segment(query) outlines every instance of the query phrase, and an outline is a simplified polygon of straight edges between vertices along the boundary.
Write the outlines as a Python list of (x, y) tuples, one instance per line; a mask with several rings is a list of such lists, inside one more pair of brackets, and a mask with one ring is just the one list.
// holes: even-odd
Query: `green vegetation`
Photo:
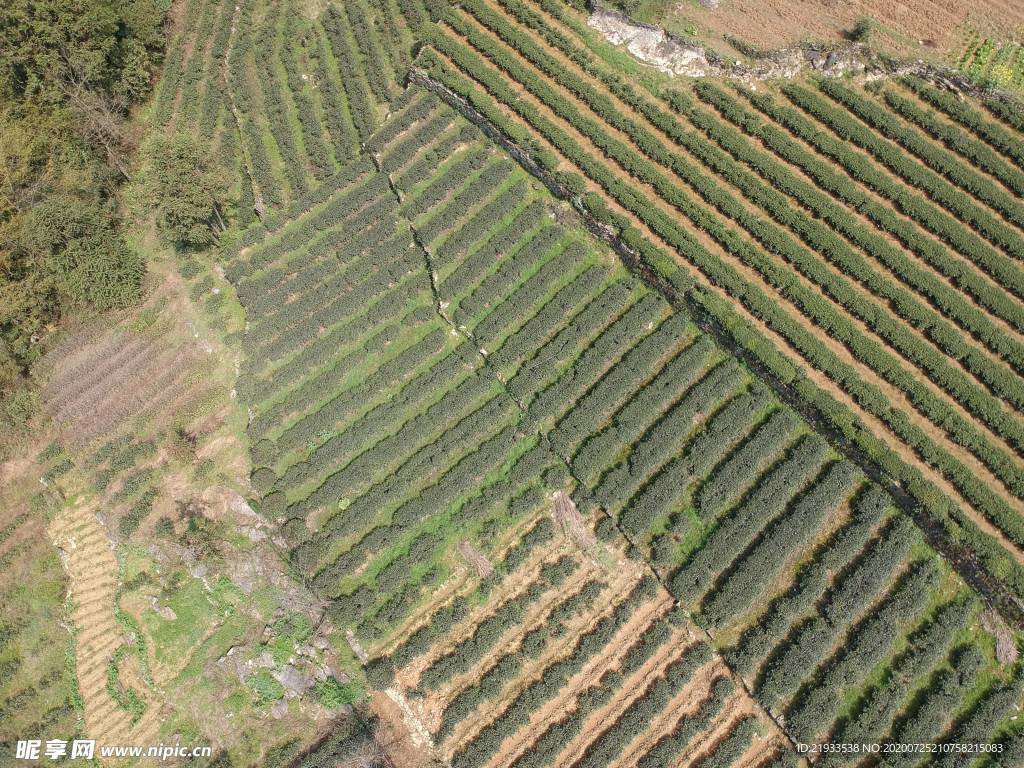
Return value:
[(70, 4), (17, 2), (5, 8), (0, 26), (0, 133), (4, 154), (0, 211), (0, 291), (4, 308), (0, 318), (0, 393), (4, 402), (0, 422), (7, 436), (32, 414), (26, 374), (43, 349), (40, 343), (64, 315), (84, 307), (100, 310), (126, 307), (139, 299), (145, 261), (125, 235), (117, 203), (117, 189), (128, 174), (133, 140), (127, 124), (130, 110), (148, 97), (152, 79), (162, 57), (165, 6), (159, 2), (143, 2), (126, 6), (89, 0)]
[[(754, 87), (649, 76), (587, 27), (582, 5), (554, 0), (354, 0), (311, 8), (292, 0), (186, 0), (176, 7), (25, 9), (2, 22), (6, 179), (1, 384), (8, 421), (45, 407), (58, 437), (35, 453), (41, 487), (117, 543), (118, 577), (102, 585), (104, 619), (128, 642), (101, 645), (93, 658), (0, 615), (1, 729), (44, 724), (75, 732), (82, 706), (76, 671), (126, 724), (219, 744), (211, 765), (326, 766), (357, 754), (369, 766), (404, 741), (394, 712), (417, 715), (415, 742), (438, 763), (479, 768), (500, 758), (516, 768), (691, 765), (795, 768), (792, 744), (822, 741), (998, 742), (1007, 749), (977, 766), (1009, 765), (1021, 753), (1018, 597), (1024, 594), (1024, 468), (1022, 124), (1000, 101), (983, 112), (918, 79), (891, 79), (868, 87), (824, 77)], [(50, 560), (23, 559), (45, 535), (41, 500), (0, 521), (0, 577), (10, 573), (16, 607), (40, 584), (44, 614), (65, 601)], [(95, 311), (128, 309), (144, 295), (146, 306), (56, 339)], [(148, 93), (166, 19), (172, 34), (152, 99)], [(254, 732), (272, 716), (288, 740)], [(914, 754), (883, 755), (883, 764), (917, 764)], [(857, 756), (825, 753), (824, 768)], [(370, 709), (386, 720), (377, 743)], [(87, 539), (106, 558), (105, 535)]]
[(319, 701), (327, 709), (334, 710), (344, 706), (354, 704), (364, 698), (365, 692), (357, 682), (340, 683), (332, 677), (325, 680), (316, 682), (315, 689)]
[[(868, 701), (875, 680), (947, 605), (973, 605), (962, 586), (950, 586), (938, 559), (891, 500), (697, 328), (686, 314), (594, 252), (572, 227), (544, 216), (544, 194), (432, 95), (409, 89), (369, 145), (376, 163), (357, 161), (338, 172), (339, 190), (308, 198), (308, 208), (231, 258), (227, 270), (248, 313), (250, 433), (258, 466), (252, 477), (264, 513), (282, 520), (294, 562), (329, 600), (331, 620), (352, 630), (373, 656), (366, 669), (368, 683), (445, 701), (436, 737), (455, 766), (481, 765), (513, 737), (521, 739), (532, 713), (557, 698), (658, 588), (648, 579), (593, 629), (579, 633), (573, 622), (582, 606), (606, 593), (599, 579), (549, 593), (574, 574), (566, 557), (523, 573), (514, 592), (492, 598), (536, 549), (551, 545), (551, 523), (539, 523), (491, 566), (494, 570), (421, 615), (416, 609), (440, 584), (463, 584), (453, 566), (457, 540), (491, 552), (488, 535), (539, 511), (556, 491), (567, 492), (579, 508), (610, 515), (638, 557), (650, 558), (673, 593), (716, 638), (763, 705), (792, 717), (792, 733), (809, 740), (839, 726), (853, 701)], [(660, 114), (659, 127), (749, 192), (751, 201), (778, 208), (789, 192), (840, 219), (819, 191), (791, 175), (770, 176), (771, 186), (738, 166), (768, 157), (744, 152), (738, 130), (727, 152), (701, 148), (673, 115), (691, 114), (701, 129), (720, 137), (719, 119), (681, 97)], [(669, 642), (671, 624), (660, 620), (642, 633), (634, 655), (593, 690), (572, 692), (571, 715), (537, 737), (522, 764), (548, 765), (627, 678)], [(835, 262), (858, 278), (878, 274), (854, 247), (906, 262), (902, 251), (851, 224), (849, 245), (815, 225), (796, 236), (811, 246), (834, 248)], [(667, 667), (662, 680), (628, 712), (648, 723), (686, 683)], [(748, 747), (755, 725), (738, 723), (706, 761), (727, 765)], [(483, 97), (429, 51), (418, 59), (469, 99)], [(627, 744), (613, 727), (584, 758), (603, 765)], [(636, 203), (635, 215), (663, 216), (595, 161), (587, 166)], [(548, 139), (561, 135), (547, 117), (512, 98), (507, 103)], [(973, 372), (1015, 392), (1017, 383), (980, 354)], [(437, 50), (470, 68), (473, 54), (437, 34)], [(465, 722), (498, 706), (503, 714), (467, 740)], [(809, 274), (829, 283), (795, 239), (782, 239)], [(482, 3), (471, 3), (473, 17), (500, 31), (505, 23)], [(541, 677), (520, 690), (514, 683), (557, 647)], [(696, 733), (684, 720), (662, 750), (681, 749)], [(936, 313), (936, 342), (952, 350), (956, 330)], [(970, 711), (973, 693), (960, 687), (950, 693), (949, 711)], [(901, 313), (936, 312), (905, 291), (897, 305)], [(464, 13), (452, 11), (449, 23), (467, 36), (479, 35)], [(776, 268), (749, 244), (735, 246), (767, 273)], [(490, 89), (504, 88), (483, 63), (470, 73)], [(955, 322), (992, 328), (990, 316), (959, 314)], [(403, 670), (424, 653), (431, 656), (411, 684)], [(920, 360), (920, 340), (906, 336), (898, 349)], [(958, 373), (944, 385), (983, 396)], [(541, 58), (535, 44), (507, 29), (504, 34)], [(921, 272), (921, 283), (942, 296), (949, 289)], [(552, 86), (522, 70), (523, 79), (540, 93)], [(546, 103), (555, 111), (575, 108), (552, 93)], [(676, 195), (678, 203), (710, 225), (705, 213)], [(554, 148), (581, 160), (568, 139)], [(498, 57), (496, 44), (479, 37), (479, 46)], [(742, 215), (726, 196), (714, 204)], [(910, 711), (912, 698), (902, 696), (896, 711)], [(743, 218), (767, 238), (771, 228)], [(770, 212), (780, 228), (794, 221)]]
[[(0, 743), (11, 746), (27, 733), (49, 733), (52, 738), (71, 739), (81, 737), (83, 705), (76, 675), (75, 634), (68, 631), (73, 610), (67, 591), (68, 583), (59, 558), (46, 535), (46, 521), (60, 503), (60, 499), (41, 491), (37, 476), (11, 478), (0, 491), (0, 585), (5, 595), (0, 616)], [(43, 455), (45, 466), (54, 466), (63, 452), (48, 449)]]
[[(852, 408), (879, 419), (916, 454), (916, 461), (933, 466), (1007, 536), (1006, 546), (1018, 547), (1021, 540), (1018, 515), (1003, 495), (1018, 496), (1020, 477), (1013, 458), (1019, 410), (993, 397), (982, 407), (982, 382), (1018, 402), (1016, 371), (971, 350), (971, 342), (912, 296), (919, 289), (929, 298), (939, 291), (934, 277), (915, 269), (905, 292), (849, 246), (853, 245), (891, 265), (907, 258), (854, 224), (857, 211), (839, 209), (747, 147), (740, 137), (722, 146), (766, 177), (777, 191), (692, 134), (658, 102), (611, 69), (616, 62), (584, 32), (568, 10), (553, 2), (541, 2), (543, 14), (526, 3), (508, 0), (506, 18), (483, 2), (469, 3), (445, 17), (454, 34), (436, 34), (431, 43), (445, 58), (423, 57), (434, 73), (515, 139), (523, 130), (490, 100), (502, 102), (631, 216), (611, 215), (623, 239), (646, 255), (634, 226), (641, 223), (698, 269), (711, 285), (731, 296), (787, 342), (787, 354), (816, 368), (852, 399)], [(1018, 251), (1019, 237), (982, 204), (1016, 217), (1016, 203), (943, 150), (938, 150), (846, 87), (822, 81), (821, 88), (872, 124), (869, 128), (800, 86), (785, 86), (785, 93), (844, 138), (856, 140), (887, 168), (908, 180), (963, 221), (927, 209), (917, 217), (947, 229), (957, 246), (1000, 283), (995, 290), (940, 249), (932, 254), (939, 270), (977, 283), (987, 305), (1017, 315), (1017, 305), (1001, 291), (1014, 291), (1019, 277), (1010, 258)], [(1024, 582), (1018, 567), (922, 479), (918, 468), (894, 456), (877, 437), (861, 429), (850, 410), (764, 348), (724, 306), (685, 285), (690, 301), (708, 311), (748, 350), (860, 450), (905, 483), (945, 527), (950, 541), (967, 541), (985, 556), (990, 571), (1018, 590)], [(642, 197), (650, 190), (714, 239), (721, 251), (711, 250)], [(682, 96), (668, 94), (671, 105), (717, 141), (722, 129)], [(782, 192), (792, 195), (850, 235), (851, 244), (796, 211)], [(979, 481), (958, 456), (963, 448), (987, 465), (999, 487)], [(847, 362), (796, 318), (804, 316), (854, 354)], [(901, 141), (924, 161), (918, 166), (870, 129)], [(883, 304), (831, 270), (835, 264), (890, 304)], [(538, 37), (569, 58), (579, 73), (563, 66), (536, 41)], [(827, 132), (812, 126), (801, 137), (813, 143), (834, 142)], [(902, 390), (911, 406), (899, 408), (878, 384)], [(972, 335), (992, 321), (978, 316), (960, 321)], [(951, 294), (944, 304), (958, 321), (965, 303)], [(712, 213), (712, 209), (741, 226), (753, 240), (746, 240)], [(652, 254), (649, 261), (672, 281), (678, 270), (660, 267), (662, 255)], [(917, 423), (921, 417), (945, 431), (938, 440)], [(524, 88), (545, 108), (539, 111), (518, 96), (517, 88)], [(857, 163), (880, 180), (879, 171), (857, 154)], [(922, 345), (918, 330), (924, 324), (933, 346)], [(705, 171), (712, 171), (737, 190), (725, 189)], [(794, 235), (757, 215), (762, 210)], [(959, 188), (937, 176), (931, 167), (946, 173)], [(915, 234), (918, 250), (934, 247)], [(790, 304), (792, 312), (771, 297), (775, 292)], [(689, 155), (667, 149), (666, 138)], [(739, 203), (738, 194), (748, 198), (754, 209)], [(859, 363), (879, 378), (865, 378)], [(751, 97), (760, 108), (770, 97)], [(929, 386), (912, 371), (926, 372)], [(973, 417), (956, 412), (962, 403)], [(968, 231), (976, 227), (990, 242)], [(567, 25), (579, 39), (560, 31)], [(545, 13), (559, 24), (544, 23)], [(956, 368), (961, 360), (969, 375)]]
[(974, 82), (983, 86), (1021, 92), (1024, 88), (1024, 50), (1019, 41), (1015, 40), (984, 36), (975, 28), (969, 26), (961, 32), (963, 46), (951, 50), (947, 59), (950, 64), (958, 68)]
[(204, 143), (184, 134), (165, 137), (158, 134), (149, 139), (141, 149), (141, 174), (136, 180), (140, 186), (143, 204), (153, 211), (159, 232), (172, 244), (184, 248), (202, 248), (218, 241), (220, 235), (227, 226), (222, 212), (227, 191), (224, 185), (223, 172), (212, 160)]

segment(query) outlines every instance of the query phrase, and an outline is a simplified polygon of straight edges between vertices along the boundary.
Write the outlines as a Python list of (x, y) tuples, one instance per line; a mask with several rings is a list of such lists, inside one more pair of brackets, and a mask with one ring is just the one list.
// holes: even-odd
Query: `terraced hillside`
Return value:
[(980, 639), (983, 606), (892, 500), (663, 295), (634, 276), (532, 177), (435, 96), (413, 86), (394, 103), (391, 116), (367, 143), (370, 156), (352, 163), (277, 231), (245, 238), (226, 269), (247, 312), (245, 390), (260, 510), (281, 524), (293, 561), (328, 602), (328, 616), (367, 662), (367, 678), (398, 703), (418, 743), (454, 765), (771, 765), (796, 761), (791, 745), (848, 733), (947, 743), (968, 729), (980, 739), (1019, 743), (1004, 704), (1021, 698), (1016, 666)]
[[(165, 69), (139, 127), (195, 151), (212, 200), (182, 200), (186, 220), (215, 233), (203, 245), (163, 242), (163, 218), (124, 209), (131, 241), (151, 254), (140, 306), (64, 324), (33, 371), (45, 416), (32, 459), (0, 466), (0, 585), (14, 595), (0, 607), (0, 743), (41, 728), (110, 741), (209, 743), (216, 755), (202, 768), (342, 765), (473, 768), (795, 768), (799, 766), (1007, 768), (1024, 764), (1024, 328), (1024, 120), (1009, 99), (984, 102), (885, 71), (779, 80), (666, 77), (600, 37), (577, 0), (181, 0), (172, 4)], [(958, 63), (983, 80), (1016, 55), (977, 44)], [(936, 744), (934, 753), (828, 750), (827, 744)], [(153, 162), (144, 137), (139, 176), (124, 188), (142, 201)], [(42, 599), (23, 623), (34, 584)], [(62, 554), (42, 556), (47, 535)]]
[(989, 573), (1024, 595), (1024, 507), (1020, 285), (1024, 238), (1020, 167), (1024, 136), (1009, 123), (978, 113), (951, 96), (918, 81), (886, 82), (868, 90), (830, 79), (756, 90), (705, 81), (689, 86), (653, 77), (587, 29), (583, 17), (556, 0), (467, 0), (449, 9), (418, 64), (516, 141), (520, 141), (566, 187), (679, 289), (801, 405), (904, 488), (943, 529), (950, 554), (965, 563), (980, 554)]
[(75, 663), (82, 700), (85, 732), (103, 744), (155, 742), (160, 724), (159, 707), (143, 677), (148, 675), (144, 654), (137, 655), (132, 643), (145, 642), (123, 631), (117, 620), (116, 594), (118, 585), (118, 566), (112, 544), (92, 505), (86, 502), (67, 506), (59, 511), (52, 526), (52, 538), (65, 556), (65, 563), (71, 582), (69, 593), (75, 630), (74, 643)]

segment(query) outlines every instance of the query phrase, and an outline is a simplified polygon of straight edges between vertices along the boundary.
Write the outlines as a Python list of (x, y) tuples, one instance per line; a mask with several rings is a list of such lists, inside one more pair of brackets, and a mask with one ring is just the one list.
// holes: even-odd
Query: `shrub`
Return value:
[(314, 690), (321, 705), (330, 711), (346, 705), (351, 705), (361, 700), (366, 695), (357, 682), (353, 681), (343, 684), (333, 677), (329, 677), (324, 680), (315, 682)]
[(246, 685), (253, 693), (257, 705), (261, 706), (280, 699), (284, 696), (284, 688), (278, 681), (273, 678), (269, 671), (265, 670), (260, 670), (246, 680)]

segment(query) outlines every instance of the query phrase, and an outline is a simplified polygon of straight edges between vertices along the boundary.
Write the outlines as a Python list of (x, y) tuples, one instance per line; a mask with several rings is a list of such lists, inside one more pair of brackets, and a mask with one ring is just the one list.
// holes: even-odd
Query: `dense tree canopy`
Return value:
[(0, 91), (4, 98), (16, 101), (66, 105), (77, 91), (92, 90), (127, 105), (140, 100), (148, 95), (163, 44), (165, 17), (169, 3), (165, 0), (41, 0), (13, 0), (0, 9)]
[(223, 200), (228, 191), (224, 180), (226, 176), (210, 158), (204, 144), (192, 136), (181, 134), (166, 136), (157, 134), (143, 145), (140, 184), (142, 198), (155, 213), (157, 226), (161, 233), (170, 243), (180, 247), (202, 247), (214, 243), (225, 226), (222, 214)]
[(72, 307), (103, 309), (126, 306), (138, 297), (145, 264), (121, 235), (118, 213), (118, 186), (127, 177), (133, 145), (125, 125), (132, 107), (148, 95), (162, 55), (168, 0), (13, 0), (0, 6), (0, 397), (4, 402), (0, 424), (14, 418), (9, 403), (24, 403), (25, 374), (59, 319)]

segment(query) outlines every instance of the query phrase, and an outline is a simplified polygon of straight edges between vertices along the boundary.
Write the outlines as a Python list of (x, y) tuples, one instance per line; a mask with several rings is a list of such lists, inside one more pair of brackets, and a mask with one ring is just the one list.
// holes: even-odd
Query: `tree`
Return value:
[(38, 204), (24, 217), (19, 238), (21, 247), (31, 260), (39, 264), (43, 275), (51, 277), (58, 291), (73, 304), (86, 304), (101, 310), (127, 307), (139, 299), (145, 267), (141, 257), (114, 228), (111, 217), (98, 202), (66, 194), (55, 194)]
[(110, 0), (15, 0), (0, 7), (0, 93), (11, 99), (58, 105), (66, 102), (69, 92), (82, 89), (100, 91), (135, 103), (148, 94), (155, 70), (161, 59), (164, 42), (163, 24), (168, 4), (165, 0), (143, 0), (127, 3)]
[(155, 135), (144, 144), (142, 150), (142, 168), (139, 180), (142, 198), (155, 212), (157, 226), (163, 236), (171, 243), (180, 248), (201, 248), (217, 242), (226, 225), (221, 213), (227, 188), (224, 182), (226, 175), (211, 158), (203, 144), (193, 137), (183, 134), (175, 134), (170, 136)]
[(127, 306), (140, 296), (144, 262), (120, 234), (117, 206), (117, 186), (127, 174), (132, 145), (123, 126), (132, 106), (148, 96), (166, 39), (164, 26), (169, 0), (12, 0), (0, 6), (0, 301), (0, 401), (0, 428), (6, 430), (27, 418), (36, 399), (28, 372), (62, 317), (78, 305), (100, 310)]

